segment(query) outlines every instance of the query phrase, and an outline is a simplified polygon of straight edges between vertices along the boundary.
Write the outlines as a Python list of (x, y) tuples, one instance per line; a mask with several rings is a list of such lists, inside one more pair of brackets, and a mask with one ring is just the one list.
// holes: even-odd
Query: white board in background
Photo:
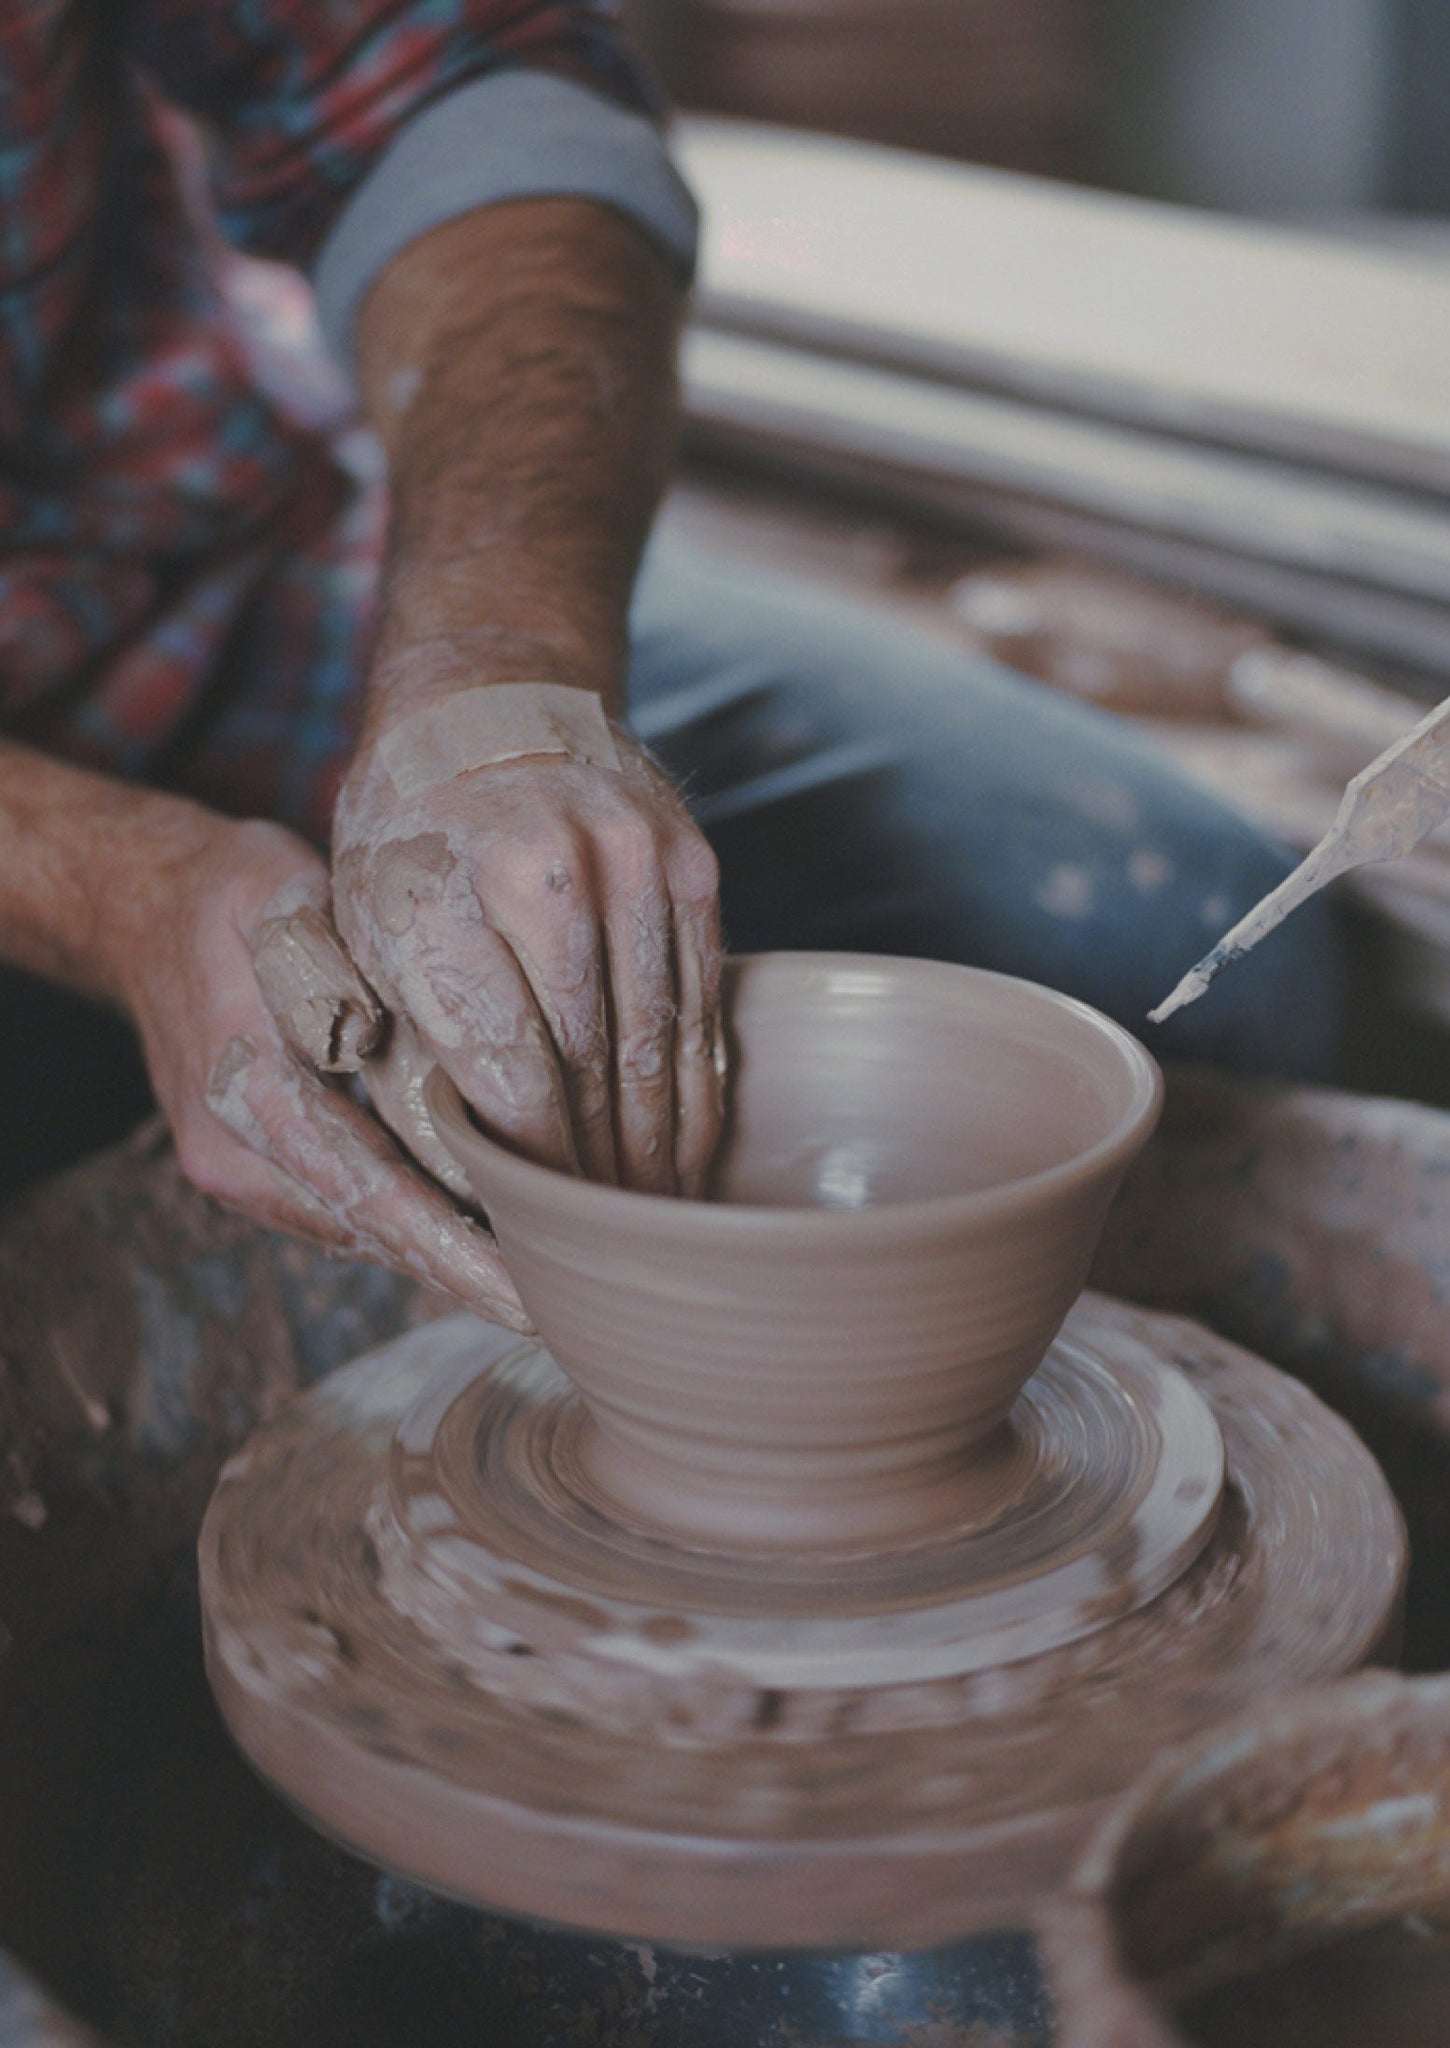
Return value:
[(1285, 464), (927, 380), (740, 335), (696, 329), (686, 338), (683, 367), (687, 413), (696, 422), (768, 431), (929, 477), (989, 486), (1196, 542), (1450, 606), (1450, 505)]
[(679, 124), (679, 155), (706, 213), (698, 313), (705, 324), (727, 324), (1088, 411), (1428, 489), (1450, 488), (1450, 268), (1407, 254), (830, 138), (694, 116)]
[(686, 417), (693, 446), (792, 478), (839, 486), (883, 506), (923, 512), (1040, 549), (1100, 557), (1232, 605), (1305, 635), (1316, 644), (1441, 679), (1450, 678), (1450, 607), (1408, 597), (1340, 575), (1329, 575), (1175, 535), (1158, 527), (1132, 524), (975, 479), (970, 468), (954, 472), (950, 449), (933, 447), (930, 467), (919, 459), (923, 450), (877, 432), (869, 416), (824, 416), (813, 407), (779, 405), (731, 377), (719, 378), (722, 362), (696, 350), (695, 342), (740, 341), (735, 337), (696, 336), (686, 354)]

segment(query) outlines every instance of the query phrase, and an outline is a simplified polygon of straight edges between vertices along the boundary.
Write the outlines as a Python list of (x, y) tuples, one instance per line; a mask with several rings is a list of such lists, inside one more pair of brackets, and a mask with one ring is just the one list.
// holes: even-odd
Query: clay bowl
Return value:
[(1050, 1909), (1045, 1940), (1063, 2048), (1428, 2048), (1450, 2041), (1450, 1678), (1411, 1680), (1375, 1672), (1276, 1701), (1226, 1723), (1213, 1736), (1164, 1756), (1110, 1814), (1078, 1867), (1067, 1896)]
[(586, 1182), (531, 1164), (482, 1134), (441, 1072), (429, 1083), (428, 1109), (490, 1220), (544, 1344), (577, 1385), (589, 1413), (578, 1461), (611, 1510), (681, 1540), (723, 1547), (874, 1546), (990, 1512), (993, 1473), (1011, 1465), (1002, 1425), (1084, 1283), (1109, 1200), (1158, 1116), (1162, 1082), (1153, 1060), (1126, 1032), (1081, 1003), (1032, 984), (951, 964), (802, 952), (741, 958), (727, 965), (725, 1001), (730, 1063), (727, 1123), (707, 1200), (693, 1203)]

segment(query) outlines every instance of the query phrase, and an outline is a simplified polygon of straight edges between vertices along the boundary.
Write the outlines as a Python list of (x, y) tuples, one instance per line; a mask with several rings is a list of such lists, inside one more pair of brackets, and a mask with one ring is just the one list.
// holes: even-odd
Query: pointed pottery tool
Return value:
[(1240, 920), (1149, 1015), (1158, 1024), (1202, 995), (1222, 969), (1248, 952), (1302, 903), (1335, 878), (1362, 865), (1390, 860), (1406, 854), (1450, 815), (1450, 702), (1449, 698), (1428, 713), (1349, 782), (1333, 826), (1292, 873)]

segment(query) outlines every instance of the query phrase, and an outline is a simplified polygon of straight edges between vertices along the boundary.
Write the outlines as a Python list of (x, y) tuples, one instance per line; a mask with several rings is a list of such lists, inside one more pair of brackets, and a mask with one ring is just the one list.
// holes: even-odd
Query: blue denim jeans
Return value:
[(1220, 934), (1289, 870), (1285, 850), (1185, 779), (1165, 756), (1119, 721), (857, 603), (660, 537), (647, 560), (636, 600), (631, 699), (634, 727), (680, 781), (721, 860), (727, 936), (733, 948), (835, 947), (947, 958), (1030, 978), (1072, 993), (1114, 1016), (1164, 1056), (1310, 1079), (1328, 1075), (1338, 1035), (1341, 971), (1334, 917), (1321, 899), (1309, 905), (1160, 1031), (1145, 1016)]

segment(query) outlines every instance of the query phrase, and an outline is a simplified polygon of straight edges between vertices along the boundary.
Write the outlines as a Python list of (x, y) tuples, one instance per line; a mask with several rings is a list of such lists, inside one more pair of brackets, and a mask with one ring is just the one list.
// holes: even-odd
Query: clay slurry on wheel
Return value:
[[(209, 1675), (227, 1721), (260, 1772), (332, 1835), (435, 1888), (507, 1911), (645, 1939), (741, 1946), (920, 1947), (1005, 1923), (1063, 1875), (1104, 1802), (1135, 1778), (1146, 1752), (1185, 1738), (1262, 1695), (1357, 1667), (1393, 1628), (1403, 1569), (1402, 1527), (1382, 1477), (1351, 1431), (1296, 1383), (1192, 1325), (1085, 1296), (1061, 1341), (1111, 1372), (1124, 1356), (1185, 1378), (1216, 1419), (1227, 1459), (1224, 1501), (1205, 1548), (1146, 1606), (1107, 1572), (1084, 1634), (1019, 1660), (892, 1684), (871, 1683), (874, 1629), (930, 1644), (934, 1602), (835, 1616), (844, 1667), (841, 1682), (763, 1686), (766, 1657), (796, 1651), (804, 1586), (852, 1576), (852, 1560), (796, 1559), (772, 1589), (757, 1557), (712, 1562), (702, 1554), (658, 1575), (653, 1606), (608, 1591), (610, 1571), (640, 1595), (648, 1559), (577, 1505), (571, 1530), (526, 1514), (527, 1470), (496, 1510), (467, 1478), (470, 1400), (518, 1340), (456, 1319), (415, 1332), (333, 1377), (263, 1430), (226, 1470), (202, 1531), (201, 1560)], [(543, 1525), (554, 1528), (549, 1552), (520, 1555)], [(760, 1611), (737, 1611), (754, 1572)]]

